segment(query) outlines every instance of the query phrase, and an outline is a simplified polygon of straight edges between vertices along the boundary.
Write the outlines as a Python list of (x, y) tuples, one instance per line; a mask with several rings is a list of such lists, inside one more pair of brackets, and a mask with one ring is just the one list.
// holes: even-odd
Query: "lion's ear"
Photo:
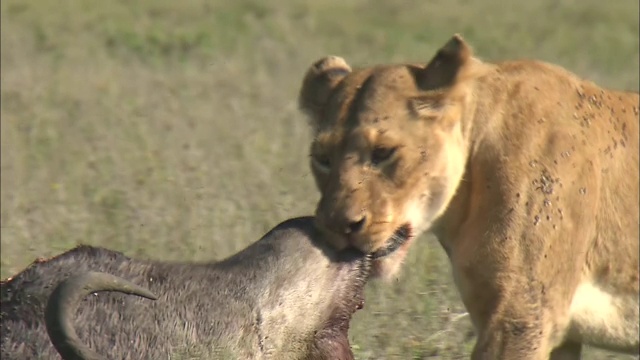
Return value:
[(434, 90), (449, 87), (455, 84), (459, 74), (472, 57), (472, 50), (459, 34), (455, 34), (437, 53), (421, 73), (418, 80), (420, 87), (426, 90)]
[(299, 95), (298, 101), (300, 109), (311, 117), (316, 126), (322, 117), (323, 110), (327, 103), (332, 90), (343, 78), (351, 72), (351, 68), (343, 58), (335, 56), (327, 56), (313, 63), (305, 75)]

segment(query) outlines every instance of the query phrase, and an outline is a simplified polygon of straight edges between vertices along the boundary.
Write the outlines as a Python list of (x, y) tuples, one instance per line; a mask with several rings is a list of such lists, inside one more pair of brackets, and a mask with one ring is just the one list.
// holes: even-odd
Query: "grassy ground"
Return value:
[[(638, 1), (552, 0), (527, 1), (405, 0), (392, 2), (319, 0), (307, 3), (281, 0), (190, 1), (140, 0), (83, 1), (7, 0), (1, 1), (1, 271), (2, 279), (22, 269), (36, 257), (53, 255), (80, 243), (108, 246), (130, 255), (166, 259), (217, 259), (237, 251), (285, 218), (311, 213), (318, 197), (309, 173), (306, 153), (310, 134), (294, 103), (301, 78), (309, 63), (326, 54), (340, 54), (354, 64), (394, 61), (427, 61), (452, 33), (461, 32), (484, 59), (534, 57), (562, 64), (581, 75), (611, 87), (639, 89)], [(457, 316), (463, 312), (442, 250), (432, 238), (425, 235), (414, 248), (402, 275), (391, 285), (369, 284), (365, 310), (356, 315), (351, 334), (358, 359), (457, 359), (467, 355), (473, 342), (468, 318)], [(601, 359), (613, 355), (588, 349), (586, 359)]]

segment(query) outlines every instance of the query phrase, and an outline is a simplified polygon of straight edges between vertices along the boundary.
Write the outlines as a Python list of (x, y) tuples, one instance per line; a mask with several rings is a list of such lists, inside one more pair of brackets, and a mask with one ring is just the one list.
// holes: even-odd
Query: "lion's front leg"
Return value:
[[(513, 303), (490, 315), (487, 325), (479, 330), (478, 339), (472, 354), (471, 360), (510, 360), (514, 359), (529, 360), (548, 360), (551, 350), (548, 339), (548, 332), (541, 320), (540, 312), (518, 302), (518, 297), (512, 297)], [(526, 308), (535, 310), (530, 312)]]
[(478, 340), (472, 354), (472, 360), (499, 359), (517, 359), (572, 360), (580, 360), (582, 344), (571, 342), (566, 342), (560, 346), (552, 350), (544, 336), (545, 331), (539, 324), (516, 322), (512, 321), (500, 321), (496, 329), (488, 329)]
[[(527, 234), (495, 236), (489, 232), (483, 232), (490, 237), (479, 239), (471, 236), (459, 238), (452, 250), (453, 273), (458, 288), (478, 334), (478, 339), (471, 359), (503, 360), (520, 359), (526, 360), (553, 359), (579, 359), (580, 349), (564, 344), (570, 319), (569, 309), (576, 282), (576, 276), (553, 276), (553, 274), (567, 274), (565, 267), (576, 268), (577, 257), (560, 263), (547, 261), (544, 242), (533, 239)], [(552, 355), (555, 347), (560, 348)]]
[(514, 359), (531, 360), (548, 360), (554, 345), (552, 340), (556, 340), (554, 329), (562, 328), (561, 319), (553, 319), (548, 309), (549, 301), (546, 286), (525, 270), (529, 266), (525, 267), (503, 263), (496, 257), (490, 255), (483, 257), (473, 257), (481, 261), (466, 267), (454, 266), (454, 277), (478, 335), (476, 344), (471, 356), (471, 360), (510, 360)]
[(565, 343), (553, 350), (549, 359), (552, 360), (580, 360), (581, 358), (582, 345), (583, 344), (569, 341), (566, 341)]
[(465, 261), (468, 266), (453, 268), (457, 284), (478, 333), (478, 338), (471, 357), (474, 360), (509, 360), (513, 359), (532, 360), (580, 360), (580, 344), (566, 344), (566, 331), (570, 321), (569, 308), (572, 290), (575, 286), (573, 281), (559, 281), (559, 277), (553, 278), (542, 276), (539, 270), (549, 266), (543, 263), (515, 261), (513, 257), (506, 261), (504, 254), (517, 254), (519, 250), (511, 248), (504, 252), (488, 252), (481, 250), (467, 254), (488, 254), (484, 256), (472, 256), (477, 262)]

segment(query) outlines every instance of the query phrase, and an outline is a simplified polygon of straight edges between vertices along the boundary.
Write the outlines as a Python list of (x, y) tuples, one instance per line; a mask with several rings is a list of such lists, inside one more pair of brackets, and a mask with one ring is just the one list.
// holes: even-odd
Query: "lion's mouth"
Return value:
[(374, 252), (371, 256), (372, 259), (378, 259), (382, 258), (391, 254), (397, 250), (411, 238), (412, 234), (411, 226), (408, 224), (404, 224), (396, 230), (393, 234), (389, 239), (386, 246)]

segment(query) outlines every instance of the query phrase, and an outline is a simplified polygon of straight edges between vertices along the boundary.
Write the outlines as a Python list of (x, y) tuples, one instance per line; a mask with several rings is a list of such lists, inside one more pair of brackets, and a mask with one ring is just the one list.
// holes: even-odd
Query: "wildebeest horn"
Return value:
[(45, 311), (45, 322), (47, 331), (53, 345), (64, 360), (102, 360), (101, 356), (80, 341), (73, 326), (73, 315), (80, 300), (91, 293), (106, 291), (114, 291), (126, 294), (137, 295), (154, 301), (158, 298), (148, 290), (119, 277), (110, 274), (97, 272), (87, 272), (70, 277), (58, 285), (49, 297)]

